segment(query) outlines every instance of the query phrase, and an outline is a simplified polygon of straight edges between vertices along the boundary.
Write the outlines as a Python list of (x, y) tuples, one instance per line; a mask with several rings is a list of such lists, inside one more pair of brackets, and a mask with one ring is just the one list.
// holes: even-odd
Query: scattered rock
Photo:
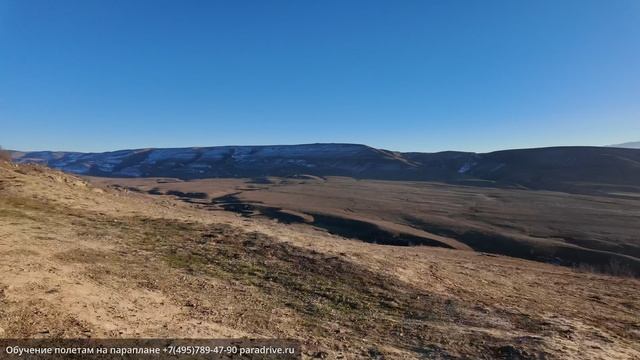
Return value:
[(383, 354), (376, 348), (369, 348), (368, 351), (368, 355), (370, 359), (380, 360), (384, 360), (385, 358)]
[(313, 352), (312, 358), (317, 359), (324, 359), (328, 358), (328, 353), (324, 351), (318, 351), (314, 353)]
[(511, 345), (505, 345), (495, 349), (495, 354), (497, 359), (512, 360), (534, 360), (537, 358), (536, 356), (525, 351), (526, 350), (519, 349)]

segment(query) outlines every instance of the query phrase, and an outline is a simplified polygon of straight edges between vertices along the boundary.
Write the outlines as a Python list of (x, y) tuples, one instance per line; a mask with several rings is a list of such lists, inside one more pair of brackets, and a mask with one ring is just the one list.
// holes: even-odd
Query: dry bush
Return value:
[(0, 149), (0, 162), (10, 162), (12, 161), (11, 152), (10, 152), (7, 150), (3, 150), (1, 146)]
[(635, 273), (628, 264), (623, 264), (619, 259), (612, 258), (605, 268), (605, 272), (616, 276), (625, 277), (639, 277), (640, 275)]
[(607, 263), (600, 265), (589, 264), (585, 263), (581, 263), (574, 266), (574, 269), (579, 272), (586, 273), (601, 274), (605, 274), (619, 277), (636, 278), (640, 278), (640, 273), (633, 270), (629, 265), (622, 263), (619, 259), (613, 258)]

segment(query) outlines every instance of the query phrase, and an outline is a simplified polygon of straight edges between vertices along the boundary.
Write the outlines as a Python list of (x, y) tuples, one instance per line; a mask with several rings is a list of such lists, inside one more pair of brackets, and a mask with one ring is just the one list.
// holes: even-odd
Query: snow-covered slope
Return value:
[(124, 150), (104, 153), (38, 152), (16, 153), (14, 157), (17, 162), (36, 162), (76, 174), (110, 176), (138, 177), (143, 176), (167, 176), (189, 178), (229, 176), (233, 177), (242, 176), (291, 175), (302, 173), (311, 173), (323, 175), (372, 176), (371, 172), (389, 172), (407, 170), (415, 166), (395, 153), (355, 144), (311, 144), (307, 145), (275, 146), (232, 146), (197, 148), (153, 149)]
[(53, 152), (13, 152), (15, 162), (37, 162), (75, 174), (115, 177), (175, 177), (185, 179), (221, 177), (239, 177), (290, 176), (304, 174), (320, 176), (345, 176), (368, 179), (435, 181), (473, 185), (555, 190), (574, 192), (640, 192), (640, 150), (608, 147), (562, 147), (510, 150), (481, 154), (451, 151), (436, 153), (402, 153), (377, 149), (365, 145), (351, 144), (310, 144), (306, 145), (260, 146), (233, 146), (190, 148), (125, 150), (101, 153)]

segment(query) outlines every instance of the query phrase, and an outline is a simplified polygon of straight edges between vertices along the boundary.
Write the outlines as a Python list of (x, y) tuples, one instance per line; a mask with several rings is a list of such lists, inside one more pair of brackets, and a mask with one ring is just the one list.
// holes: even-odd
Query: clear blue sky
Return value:
[(68, 1), (0, 0), (0, 145), (12, 149), (102, 151), (126, 148), (199, 146), (241, 144), (285, 144), (319, 142), (351, 142), (404, 151), (468, 150), (473, 151), (556, 145), (600, 145), (640, 140), (640, 1), (636, 0), (419, 1), (269, 0), (186, 1), (88, 0)]

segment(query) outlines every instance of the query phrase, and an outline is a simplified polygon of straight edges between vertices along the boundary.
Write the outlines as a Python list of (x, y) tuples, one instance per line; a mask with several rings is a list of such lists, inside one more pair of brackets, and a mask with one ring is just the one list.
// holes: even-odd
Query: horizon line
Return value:
[(196, 146), (156, 147), (124, 148), (112, 150), (100, 151), (55, 150), (21, 150), (1, 148), (12, 152), (29, 153), (45, 152), (56, 153), (68, 153), (99, 154), (126, 151), (161, 150), (198, 149), (216, 148), (261, 147), (288, 147), (299, 146), (322, 145), (342, 145), (363, 146), (379, 150), (402, 153), (438, 153), (449, 152), (470, 153), (483, 154), (503, 151), (541, 149), (548, 148), (594, 147), (599, 148), (612, 148), (635, 149), (625, 147), (622, 145), (638, 143), (633, 141), (618, 144), (604, 145), (560, 145), (540, 146), (522, 147), (506, 148), (488, 151), (474, 151), (452, 150), (426, 151), (413, 150), (411, 151), (401, 151), (368, 145), (363, 143), (331, 142), (296, 143), (292, 144), (273, 144), (219, 145)]

